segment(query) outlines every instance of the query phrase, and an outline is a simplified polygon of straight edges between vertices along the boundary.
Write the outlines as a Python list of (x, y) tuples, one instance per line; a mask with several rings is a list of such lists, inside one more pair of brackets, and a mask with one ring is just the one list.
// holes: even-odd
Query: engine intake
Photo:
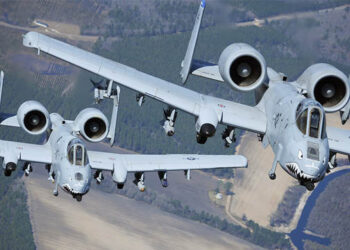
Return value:
[(267, 70), (266, 63), (264, 57), (256, 50), (248, 44), (240, 43), (236, 43), (230, 45), (224, 50), (220, 56), (219, 63), (218, 62), (220, 74), (224, 81), (230, 84), (235, 90), (242, 91), (248, 91), (253, 90), (259, 86), (264, 82), (266, 76)]
[(84, 131), (87, 136), (94, 139), (99, 138), (107, 131), (106, 126), (106, 125), (103, 120), (102, 120), (98, 118), (92, 118), (87, 121), (86, 122), (84, 126)]
[(19, 124), (24, 130), (30, 134), (34, 135), (38, 135), (44, 133), (51, 125), (50, 117), (48, 112), (44, 106), (40, 103), (36, 101), (25, 101), (19, 108), (17, 112), (17, 117)]
[(199, 132), (201, 136), (210, 137), (214, 136), (214, 135), (216, 131), (216, 127), (213, 125), (209, 123), (204, 123), (206, 124), (201, 125), (200, 130), (200, 132)]
[(345, 97), (346, 93), (346, 89), (345, 85), (340, 78), (339, 78), (335, 76), (329, 76), (323, 78), (319, 80), (315, 87), (314, 92), (315, 99), (319, 101), (325, 108), (330, 107), (336, 106)]
[(76, 118), (74, 122), (75, 128), (75, 130), (79, 132), (86, 140), (93, 142), (99, 142), (106, 138), (108, 131), (109, 124), (107, 119), (103, 113), (99, 110), (94, 108), (88, 108), (81, 111)]
[(345, 106), (349, 99), (349, 82), (345, 74), (333, 66), (328, 64), (321, 63), (315, 64), (306, 69), (302, 75), (298, 78), (297, 82), (301, 87), (307, 91), (307, 96), (316, 100), (323, 106), (326, 112), (335, 112), (341, 110)]

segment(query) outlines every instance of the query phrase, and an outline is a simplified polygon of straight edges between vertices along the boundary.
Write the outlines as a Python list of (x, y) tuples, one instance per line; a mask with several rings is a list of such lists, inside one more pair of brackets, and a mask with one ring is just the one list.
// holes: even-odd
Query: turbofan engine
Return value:
[(308, 67), (298, 79), (297, 82), (306, 92), (307, 96), (316, 100), (324, 107), (325, 112), (335, 112), (341, 110), (345, 106), (349, 99), (349, 82), (345, 74), (333, 66), (328, 64), (323, 63), (319, 63)]
[(126, 180), (127, 176), (127, 171), (125, 167), (122, 164), (118, 165), (117, 163), (117, 167), (115, 164), (114, 166), (112, 174), (112, 177), (113, 181), (117, 183), (117, 185), (118, 189), (122, 189)]
[(198, 118), (196, 122), (197, 140), (198, 144), (204, 144), (209, 136), (210, 137), (211, 137), (215, 135), (216, 129), (217, 126), (219, 121), (217, 113), (213, 109), (203, 107), (205, 108), (201, 108)]
[(4, 175), (7, 176), (11, 176), (11, 173), (16, 170), (18, 162), (18, 158), (15, 154), (11, 152), (6, 152), (5, 150), (5, 153), (2, 165), (3, 165)]
[(50, 117), (48, 112), (46, 108), (40, 103), (36, 101), (25, 101), (19, 108), (17, 112), (17, 117), (20, 127), (30, 134), (34, 135), (38, 135), (44, 133), (51, 125)]
[(263, 83), (265, 79), (267, 71), (266, 63), (264, 57), (255, 49), (249, 45), (244, 43), (235, 43), (230, 45), (221, 53), (218, 64), (220, 74), (224, 81), (230, 84), (235, 90), (242, 91), (250, 91), (255, 89)]
[(75, 131), (79, 132), (85, 139), (91, 142), (99, 142), (106, 138), (108, 131), (109, 125), (108, 121), (106, 117), (100, 110), (93, 108), (86, 108), (79, 113), (74, 122), (74, 125)]

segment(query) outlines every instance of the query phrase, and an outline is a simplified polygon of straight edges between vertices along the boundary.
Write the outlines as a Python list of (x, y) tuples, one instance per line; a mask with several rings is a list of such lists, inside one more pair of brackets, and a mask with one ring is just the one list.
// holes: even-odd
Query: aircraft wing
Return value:
[(264, 112), (257, 108), (201, 94), (183, 87), (158, 78), (139, 71), (135, 69), (102, 57), (39, 33), (35, 32), (28, 32), (23, 39), (23, 46), (32, 47), (80, 67), (103, 77), (114, 81), (124, 86), (174, 107), (189, 113), (195, 116), (199, 116), (201, 109), (211, 109), (215, 111), (218, 117), (219, 122), (225, 124), (235, 127), (255, 132), (264, 134), (266, 130), (266, 117)]
[(247, 160), (244, 156), (238, 155), (189, 155), (185, 154), (153, 155), (127, 154), (120, 154), (92, 151), (88, 151), (88, 155), (90, 164), (93, 169), (114, 171), (115, 169), (122, 168), (129, 172), (138, 172), (161, 171), (181, 170), (198, 169), (228, 168), (247, 168)]
[(24, 143), (0, 140), (0, 157), (5, 159), (5, 161), (10, 162), (15, 162), (15, 163), (19, 160), (31, 162), (44, 163), (48, 164), (52, 163), (52, 152), (50, 147), (48, 144), (40, 145)]
[(327, 133), (330, 151), (332, 151), (336, 153), (342, 153), (340, 154), (350, 155), (350, 131), (348, 130), (343, 129), (334, 127), (327, 127)]

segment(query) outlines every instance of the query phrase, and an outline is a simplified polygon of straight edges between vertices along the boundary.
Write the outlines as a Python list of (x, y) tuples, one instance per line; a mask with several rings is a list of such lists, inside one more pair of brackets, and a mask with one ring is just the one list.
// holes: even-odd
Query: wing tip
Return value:
[(246, 157), (242, 155), (237, 155), (240, 157), (240, 161), (242, 164), (241, 163), (242, 167), (241, 165), (242, 168), (247, 168), (248, 166), (248, 161)]
[(203, 8), (207, 7), (206, 6), (206, 0), (202, 0), (201, 3), (201, 5), (199, 5)]

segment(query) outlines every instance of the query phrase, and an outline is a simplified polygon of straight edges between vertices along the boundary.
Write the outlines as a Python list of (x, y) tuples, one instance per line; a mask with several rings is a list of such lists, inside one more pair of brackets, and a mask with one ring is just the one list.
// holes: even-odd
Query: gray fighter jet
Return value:
[[(55, 183), (53, 194), (57, 197), (59, 185), (65, 191), (69, 193), (78, 201), (82, 201), (82, 196), (88, 192), (92, 178), (91, 171), (96, 170), (94, 177), (99, 184), (103, 179), (102, 171), (108, 171), (112, 173), (112, 178), (117, 184), (118, 188), (122, 188), (126, 180), (128, 171), (135, 173), (135, 183), (141, 192), (145, 190), (144, 179), (144, 172), (157, 171), (163, 188), (168, 185), (167, 176), (167, 171), (178, 170), (184, 170), (188, 179), (190, 179), (190, 169), (230, 168), (247, 167), (247, 161), (245, 157), (237, 155), (189, 155), (185, 154), (169, 155), (154, 155), (122, 154), (110, 153), (87, 150), (81, 137), (90, 142), (100, 142), (107, 137), (109, 125), (107, 118), (100, 110), (93, 108), (86, 108), (79, 113), (74, 121), (66, 120), (56, 113), (49, 114), (45, 107), (37, 101), (26, 101), (19, 108), (17, 114), (1, 121), (1, 125), (20, 127), (32, 135), (46, 134), (46, 142), (42, 145), (24, 143), (0, 140), (0, 156), (3, 160), (3, 167), (5, 176), (10, 176), (12, 172), (16, 170), (19, 160), (25, 163), (23, 169), (27, 177), (33, 169), (31, 163), (45, 163), (49, 172), (49, 180)], [(3, 72), (1, 72), (0, 85), (0, 94), (3, 84)]]
[(271, 145), (275, 155), (273, 165), (269, 173), (271, 180), (276, 178), (275, 171), (278, 163), (286, 171), (309, 190), (314, 190), (314, 183), (322, 180), (329, 169), (335, 166), (335, 153), (342, 153), (350, 155), (350, 132), (341, 129), (325, 127), (325, 112), (333, 112), (340, 111), (343, 124), (348, 119), (350, 106), (349, 101), (349, 80), (343, 72), (328, 64), (316, 64), (309, 67), (296, 81), (288, 82), (285, 75), (267, 67), (264, 57), (259, 52), (249, 45), (244, 43), (235, 43), (224, 49), (217, 64), (213, 64), (192, 59), (205, 6), (205, 0), (200, 5), (195, 24), (180, 74), (184, 84), (190, 74), (228, 83), (235, 91), (256, 91), (257, 105), (253, 107), (235, 102), (201, 94), (178, 85), (162, 80), (129, 67), (35, 32), (30, 32), (25, 35), (23, 41), (24, 46), (35, 48), (101, 76), (117, 84), (123, 85), (138, 92), (141, 97), (148, 96), (169, 105), (170, 109), (165, 112), (165, 121), (163, 127), (168, 135), (173, 135), (177, 108), (197, 117), (195, 125), (198, 143), (204, 143), (207, 139), (215, 134), (218, 123), (227, 125), (223, 138), (227, 146), (234, 141), (234, 129), (239, 128), (257, 133), (264, 146)]

